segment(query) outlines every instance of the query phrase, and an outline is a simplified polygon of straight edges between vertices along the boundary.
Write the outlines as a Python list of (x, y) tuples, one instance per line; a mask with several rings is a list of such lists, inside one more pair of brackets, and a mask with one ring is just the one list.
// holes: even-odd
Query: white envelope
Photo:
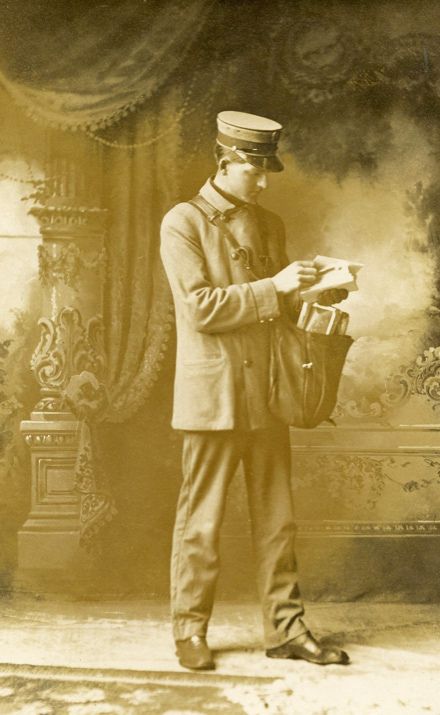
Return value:
[(332, 289), (343, 288), (350, 292), (358, 289), (356, 281), (357, 273), (363, 266), (363, 264), (341, 259), (324, 256), (316, 256), (313, 262), (318, 271), (318, 281), (310, 287), (300, 292), (300, 296), (302, 300), (309, 303), (315, 301), (321, 292)]

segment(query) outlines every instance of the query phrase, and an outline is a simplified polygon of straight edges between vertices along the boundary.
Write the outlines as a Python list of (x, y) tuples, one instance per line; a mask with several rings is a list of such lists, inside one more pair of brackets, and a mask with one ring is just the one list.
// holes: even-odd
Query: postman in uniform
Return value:
[(213, 668), (214, 662), (206, 638), (219, 568), (218, 546), (228, 487), (241, 461), (244, 468), (263, 617), (267, 656), (301, 658), (320, 663), (349, 662), (345, 652), (322, 647), (310, 634), (303, 620), (304, 611), (298, 584), (294, 546), (295, 532), (290, 484), (290, 450), (288, 428), (274, 419), (268, 408), (270, 325), (285, 310), (286, 300), (295, 301), (298, 287), (313, 282), (316, 272), (310, 262), (290, 263), (285, 251), (284, 225), (278, 216), (258, 205), (258, 196), (266, 186), (269, 174), (283, 169), (276, 150), (282, 126), (273, 120), (238, 112), (221, 112), (217, 118), (217, 173), (206, 181), (195, 198), (172, 207), (163, 220), (161, 230), (161, 255), (174, 299), (177, 335), (176, 367), (172, 427), (183, 432), (182, 482), (174, 531), (171, 570), (171, 604), (174, 636), (181, 665), (197, 669)]

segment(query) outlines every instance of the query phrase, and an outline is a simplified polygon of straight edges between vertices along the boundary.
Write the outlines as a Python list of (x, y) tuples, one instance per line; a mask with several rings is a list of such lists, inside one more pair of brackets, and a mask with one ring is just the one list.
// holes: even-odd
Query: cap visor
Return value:
[(272, 172), (280, 172), (284, 170), (284, 166), (280, 159), (279, 159), (277, 155), (273, 155), (262, 157), (258, 157), (247, 154), (247, 161), (256, 167), (261, 168), (267, 171)]

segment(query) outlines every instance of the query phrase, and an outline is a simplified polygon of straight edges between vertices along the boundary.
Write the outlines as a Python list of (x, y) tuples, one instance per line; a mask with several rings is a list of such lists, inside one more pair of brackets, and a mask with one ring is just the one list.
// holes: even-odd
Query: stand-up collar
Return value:
[(234, 202), (228, 198), (224, 193), (219, 191), (210, 177), (202, 187), (199, 192), (202, 197), (210, 204), (221, 213), (225, 213), (237, 210), (246, 204), (240, 201)]

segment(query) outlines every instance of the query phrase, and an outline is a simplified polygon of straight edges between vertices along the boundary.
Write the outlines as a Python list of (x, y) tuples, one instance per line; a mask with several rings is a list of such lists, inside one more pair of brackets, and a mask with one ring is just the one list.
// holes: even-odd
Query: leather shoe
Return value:
[(180, 665), (186, 668), (194, 670), (211, 670), (215, 668), (215, 664), (213, 658), (212, 653), (208, 646), (205, 638), (194, 634), (192, 637), (182, 640), (176, 640), (176, 654), (178, 657)]
[(350, 662), (348, 654), (340, 648), (323, 646), (317, 641), (308, 630), (306, 633), (277, 647), (266, 650), (266, 656), (272, 658), (295, 659), (301, 659), (315, 664), (322, 665), (339, 664), (346, 665)]

